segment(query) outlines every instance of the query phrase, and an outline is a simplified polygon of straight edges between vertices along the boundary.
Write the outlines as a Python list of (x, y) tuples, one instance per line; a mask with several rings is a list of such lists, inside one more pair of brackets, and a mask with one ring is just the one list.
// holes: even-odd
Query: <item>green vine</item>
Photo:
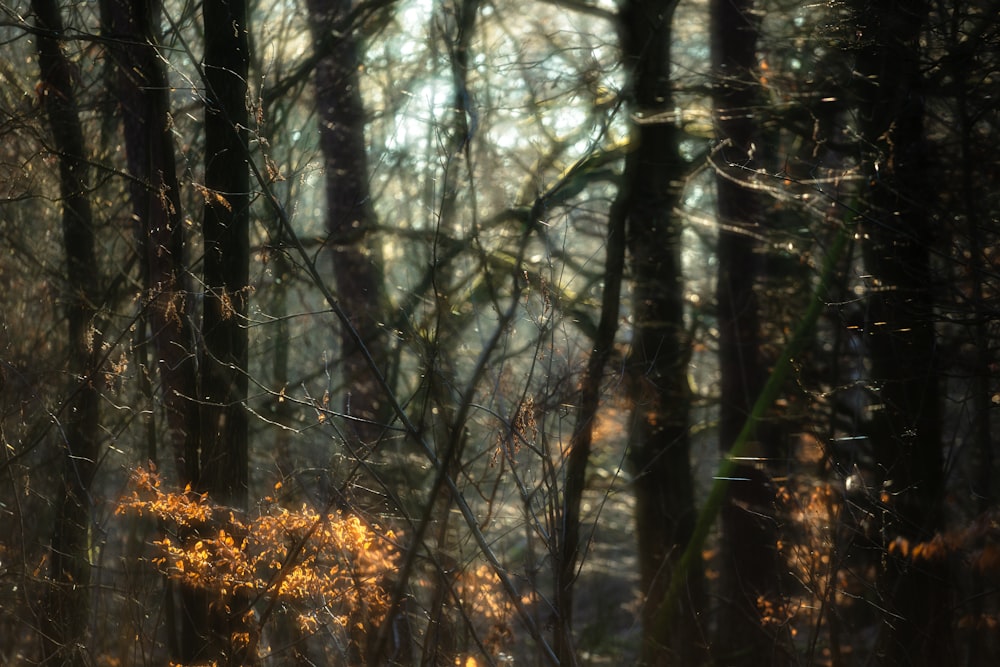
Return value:
[(847, 246), (849, 232), (846, 226), (840, 229), (831, 248), (825, 257), (820, 276), (809, 306), (782, 352), (730, 452), (720, 463), (704, 506), (698, 516), (692, 535), (674, 571), (667, 594), (657, 609), (653, 636), (662, 636), (669, 632), (687, 576), (702, 550), (710, 530), (722, 509), (729, 481), (736, 472), (736, 461), (746, 453), (756, 424), (764, 415), (778, 397), (795, 359), (802, 353), (808, 342), (818, 319), (826, 303), (823, 299), (828, 290), (835, 273), (837, 265)]

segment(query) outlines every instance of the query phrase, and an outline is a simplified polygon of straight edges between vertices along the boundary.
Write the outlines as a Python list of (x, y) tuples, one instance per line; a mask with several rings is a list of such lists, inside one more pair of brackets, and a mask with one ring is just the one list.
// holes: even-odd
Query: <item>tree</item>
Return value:
[[(696, 662), (705, 647), (697, 618), (704, 596), (701, 567), (690, 569), (675, 626), (660, 634), (653, 618), (671, 583), (672, 570), (693, 529), (695, 514), (689, 454), (688, 415), (691, 397), (686, 370), (689, 343), (684, 325), (684, 289), (680, 260), (680, 222), (674, 214), (680, 195), (679, 187), (687, 168), (678, 150), (678, 130), (672, 123), (639, 121), (632, 129), (633, 150), (627, 155), (622, 187), (611, 214), (625, 216), (633, 284), (633, 334), (627, 365), (630, 398), (634, 406), (629, 441), (629, 455), (634, 477), (641, 588), (644, 599), (642, 617), (644, 630), (642, 656), (645, 664), (666, 664), (670, 661)], [(669, 76), (672, 17), (676, 2), (656, 0), (632, 0), (620, 9), (620, 38), (623, 62), (629, 77), (627, 95), (635, 118), (651, 117), (674, 108)]]
[(615, 341), (621, 306), (621, 293), (625, 270), (627, 221), (624, 206), (612, 207), (608, 215), (606, 256), (604, 263), (604, 277), (599, 320), (581, 384), (576, 415), (567, 455), (563, 506), (560, 524), (560, 546), (555, 601), (559, 621), (555, 630), (554, 644), (561, 663), (571, 664), (576, 651), (573, 641), (572, 627), (573, 609), (573, 590), (578, 576), (580, 541), (581, 506), (604, 386), (606, 369), (615, 352)]
[(206, 91), (205, 126), (205, 203), (203, 230), (205, 242), (204, 274), (205, 294), (202, 330), (204, 349), (201, 360), (202, 432), (199, 486), (223, 503), (245, 508), (248, 501), (247, 417), (244, 405), (247, 394), (247, 334), (250, 190), (247, 141), (249, 119), (247, 78), (248, 74), (249, 50), (246, 3), (222, 1), (205, 3), (204, 18), (206, 34), (204, 72)]
[[(168, 445), (180, 484), (194, 483), (198, 479), (200, 426), (197, 401), (197, 357), (195, 353), (194, 306), (188, 273), (186, 229), (173, 140), (170, 130), (169, 80), (159, 44), (160, 4), (119, 0), (104, 0), (102, 8), (116, 79), (113, 84), (123, 125), (136, 251), (139, 258), (143, 295), (140, 322), (148, 322), (166, 416)], [(150, 460), (159, 460), (155, 436), (147, 449)]]
[(529, 4), (312, 0), (308, 4), (110, 0), (60, 5), (38, 0), (0, 5), (0, 653), (0, 662), (305, 664), (467, 663), (612, 664), (988, 662), (997, 652), (996, 464), (997, 256), (997, 1), (804, 6), (783, 1), (547, 0)]
[[(915, 541), (929, 540), (943, 525), (944, 478), (942, 452), (941, 393), (935, 329), (936, 278), (930, 261), (936, 238), (932, 221), (921, 202), (926, 183), (923, 84), (920, 65), (920, 41), (929, 9), (926, 3), (916, 2), (857, 8), (856, 17), (861, 40), (857, 56), (858, 125), (864, 148), (864, 166), (867, 183), (861, 227), (865, 236), (864, 261), (869, 277), (865, 326), (872, 363), (872, 378), (877, 384), (878, 409), (871, 436), (883, 491), (892, 519), (889, 536)], [(884, 624), (880, 652), (884, 662), (892, 665), (939, 664), (951, 655), (947, 567), (932, 561), (915, 566), (897, 557), (888, 558), (878, 589), (894, 621)]]
[[(159, 46), (160, 4), (117, 0), (105, 0), (101, 7), (116, 77), (113, 84), (121, 114), (125, 145), (136, 252), (139, 258), (142, 293), (138, 336), (143, 378), (148, 373), (145, 332), (148, 323), (166, 421), (166, 438), (178, 482), (185, 486), (196, 483), (200, 474), (200, 413), (197, 400), (198, 366), (195, 341), (195, 311), (188, 273), (186, 228), (170, 122), (169, 80)], [(200, 614), (200, 602), (184, 589), (179, 590), (180, 612), (174, 615), (174, 591), (167, 592), (169, 630), (179, 659), (192, 659), (202, 647), (196, 620)], [(147, 451), (150, 462), (160, 460), (159, 435), (150, 415)]]
[[(757, 68), (758, 15), (753, 1), (714, 0), (709, 7), (714, 86), (713, 95), (715, 121), (720, 143), (713, 160), (719, 228), (716, 254), (718, 265), (716, 308), (719, 334), (720, 403), (719, 410), (719, 443), (721, 456), (726, 456), (742, 430), (763, 387), (766, 373), (762, 351), (760, 316), (757, 293), (761, 286), (764, 250), (758, 240), (764, 228), (765, 202), (751, 175), (758, 167), (757, 145), (763, 138), (757, 123), (760, 105), (758, 84), (753, 75)], [(778, 603), (779, 589), (778, 531), (774, 516), (775, 490), (766, 468), (753, 463), (741, 462), (728, 489), (728, 499), (721, 515), (721, 605), (718, 644), (728, 664), (755, 664), (766, 654), (770, 664), (780, 664), (781, 658), (762, 621), (766, 599)], [(779, 455), (775, 429), (765, 422), (755, 423), (756, 456), (768, 459)]]
[[(375, 447), (383, 433), (388, 404), (374, 375), (372, 365), (382, 373), (386, 373), (387, 345), (381, 326), (385, 301), (378, 246), (370, 242), (370, 235), (377, 222), (372, 201), (365, 138), (366, 117), (358, 73), (361, 63), (357, 42), (358, 26), (351, 21), (349, 0), (309, 0), (310, 27), (319, 57), (315, 70), (316, 103), (325, 179), (327, 243), (330, 250), (337, 296), (350, 320), (341, 333), (342, 376), (345, 382), (344, 407), (353, 446)], [(356, 331), (346, 331), (348, 325)]]
[(607, 243), (604, 265), (604, 276), (599, 318), (586, 368), (582, 377), (576, 415), (566, 460), (564, 497), (560, 527), (560, 547), (555, 598), (559, 619), (555, 632), (555, 647), (561, 662), (571, 663), (576, 650), (573, 641), (572, 627), (573, 609), (573, 589), (577, 580), (580, 557), (581, 504), (587, 480), (587, 470), (594, 441), (607, 367), (615, 353), (615, 341), (621, 309), (621, 294), (625, 272), (627, 221), (624, 206), (612, 207), (608, 216), (606, 237)]
[[(203, 70), (205, 90), (205, 203), (203, 223), (204, 247), (204, 294), (201, 334), (204, 342), (199, 361), (201, 410), (200, 457), (196, 487), (218, 503), (246, 511), (248, 504), (249, 469), (247, 400), (248, 384), (248, 344), (250, 179), (247, 131), (249, 124), (248, 91), (249, 40), (246, 3), (242, 1), (214, 0), (203, 3), (205, 50)], [(231, 665), (244, 665), (254, 657), (243, 652), (253, 644), (234, 640), (239, 633), (246, 632), (250, 601), (246, 596), (230, 595), (224, 604), (205, 599), (206, 625), (202, 627), (204, 645), (198, 652), (199, 658), (209, 656)]]
[(34, 0), (32, 4), (37, 26), (36, 40), (40, 73), (40, 94), (54, 142), (51, 150), (59, 157), (59, 193), (62, 209), (62, 238), (66, 259), (67, 295), (65, 299), (69, 346), (69, 368), (73, 381), (64, 408), (66, 416), (60, 430), (63, 470), (50, 549), (51, 579), (44, 642), (45, 659), (71, 665), (87, 665), (85, 643), (89, 633), (91, 580), (90, 548), (91, 544), (92, 504), (91, 488), (100, 447), (98, 374), (103, 354), (98, 318), (101, 300), (95, 249), (95, 219), (91, 208), (88, 160), (70, 62), (62, 50), (63, 20), (58, 5), (52, 0)]

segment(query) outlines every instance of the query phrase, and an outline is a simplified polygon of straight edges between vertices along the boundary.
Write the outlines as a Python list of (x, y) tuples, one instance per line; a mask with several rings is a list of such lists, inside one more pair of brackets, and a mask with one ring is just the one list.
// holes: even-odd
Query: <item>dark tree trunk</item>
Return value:
[[(104, 0), (102, 12), (118, 76), (117, 91), (124, 132), (137, 250), (140, 260), (144, 293), (142, 302), (147, 314), (166, 417), (167, 435), (180, 487), (196, 483), (199, 475), (200, 412), (197, 397), (198, 364), (185, 250), (185, 229), (170, 121), (169, 82), (164, 62), (157, 49), (161, 4), (136, 0)], [(166, 616), (175, 659), (191, 661), (202, 648), (202, 601), (189, 589), (180, 590), (179, 614)], [(172, 597), (168, 609), (175, 609)]]
[[(247, 146), (249, 45), (246, 2), (242, 0), (206, 0), (203, 6), (205, 42), (204, 73), (206, 103), (205, 114), (205, 139), (204, 282), (205, 290), (202, 325), (203, 345), (200, 358), (201, 434), (200, 466), (197, 488), (208, 493), (214, 502), (245, 511), (248, 504), (248, 417), (245, 407), (248, 388), (247, 364), (248, 358), (247, 314), (249, 297), (249, 194), (250, 184)], [(199, 659), (211, 658), (228, 665), (243, 665), (254, 659), (230, 638), (249, 629), (242, 616), (248, 609), (248, 601), (231, 594), (220, 599), (206, 600), (205, 645)]]
[[(470, 46), (474, 33), (481, 0), (458, 0), (451, 11), (444, 7), (438, 22), (442, 27), (450, 66), (454, 91), (449, 142), (445, 154), (444, 172), (441, 178), (439, 226), (449, 232), (457, 223), (456, 214), (462, 179), (462, 166), (471, 171), (471, 143), (475, 129), (475, 111), (471, 94), (468, 87)], [(448, 308), (447, 304), (441, 303), (440, 307)]]
[(352, 26), (341, 25), (351, 8), (351, 0), (307, 0), (311, 27), (318, 49), (322, 48), (325, 55), (317, 63), (315, 75), (317, 113), (319, 118), (320, 145), (324, 161), (328, 238), (338, 299), (355, 332), (342, 328), (340, 339), (345, 389), (345, 413), (349, 415), (348, 431), (361, 442), (373, 446), (381, 436), (388, 406), (375, 375), (359, 346), (359, 340), (377, 367), (384, 373), (387, 361), (387, 344), (379, 322), (385, 316), (380, 253), (374, 245), (366, 242), (376, 222), (370, 191), (365, 136), (366, 119), (360, 91), (358, 50)]
[(580, 544), (581, 501), (586, 484), (586, 476), (607, 365), (612, 357), (620, 312), (621, 290), (625, 266), (626, 246), (626, 218), (623, 205), (617, 205), (610, 211), (600, 319), (584, 377), (581, 381), (579, 404), (566, 462), (564, 497), (559, 538), (559, 563), (555, 596), (555, 605), (558, 616), (554, 634), (554, 648), (561, 664), (573, 664), (574, 647), (572, 627), (573, 609), (573, 589), (577, 574)]
[(135, 0), (104, 0), (103, 9), (118, 75), (118, 102), (123, 123), (137, 247), (141, 262), (144, 291), (143, 304), (146, 309), (162, 387), (161, 394), (166, 415), (169, 441), (181, 487), (197, 480), (199, 423), (196, 396), (196, 375), (197, 369), (186, 266), (184, 227), (173, 142), (169, 127), (169, 84), (164, 62), (157, 51), (160, 3)]
[(202, 435), (199, 487), (210, 493), (215, 501), (245, 509), (248, 499), (247, 416), (244, 404), (247, 394), (247, 316), (249, 271), (249, 173), (246, 129), (249, 123), (247, 77), (249, 63), (246, 2), (230, 0), (212, 0), (204, 3), (206, 108), (205, 113), (205, 172), (206, 204), (204, 214), (204, 275), (205, 291), (202, 327), (204, 346), (201, 363)]
[[(354, 26), (346, 24), (352, 0), (306, 0), (316, 50), (324, 54), (317, 62), (314, 78), (319, 131), (325, 178), (327, 243), (332, 262), (337, 298), (349, 322), (341, 322), (340, 338), (341, 368), (344, 385), (344, 413), (348, 416), (345, 431), (350, 439), (349, 447), (360, 457), (380, 441), (389, 412), (389, 405), (372, 365), (384, 374), (387, 363), (387, 342), (379, 323), (384, 317), (384, 292), (382, 283), (381, 254), (370, 240), (370, 234), (377, 222), (371, 198), (365, 136), (366, 115), (361, 95), (359, 72), (360, 60)], [(379, 631), (364, 619), (351, 625), (347, 659), (354, 665), (409, 646), (409, 637), (390, 649), (378, 644)], [(383, 497), (365, 498), (351, 496), (350, 500), (366, 509), (386, 510)], [(391, 614), (385, 621), (388, 628), (394, 621)]]
[[(635, 476), (636, 514), (642, 593), (645, 599), (642, 616), (644, 631), (642, 657), (644, 664), (698, 664), (704, 645), (695, 615), (702, 605), (703, 585), (701, 567), (692, 567), (680, 608), (672, 617), (675, 625), (658, 634), (654, 616), (669, 587), (673, 569), (691, 535), (695, 518), (689, 451), (688, 423), (691, 395), (687, 377), (688, 342), (683, 323), (684, 304), (680, 254), (682, 225), (674, 215), (686, 166), (678, 151), (678, 129), (670, 122), (636, 124), (632, 129), (633, 150), (627, 156), (622, 189), (614, 206), (625, 216), (634, 285), (632, 348), (627, 361), (631, 399), (634, 407), (630, 439), (630, 460)], [(620, 16), (620, 38), (625, 67), (630, 79), (628, 93), (633, 113), (641, 117), (674, 109), (669, 76), (670, 66), (671, 19), (677, 3), (672, 0), (630, 0), (622, 5)]]
[(55, 0), (32, 0), (38, 31), (36, 39), (41, 81), (40, 97), (52, 131), (54, 151), (59, 155), (59, 192), (62, 208), (62, 229), (67, 268), (67, 293), (65, 297), (69, 339), (69, 368), (76, 384), (63, 412), (66, 416), (61, 430), (64, 471), (58, 497), (50, 553), (51, 580), (43, 646), (47, 664), (88, 665), (87, 644), (89, 637), (91, 565), (89, 561), (92, 498), (91, 487), (99, 451), (99, 398), (97, 373), (102, 350), (100, 333), (94, 319), (100, 306), (93, 217), (89, 197), (87, 158), (72, 79), (72, 65), (62, 50), (63, 21)]
[[(759, 140), (755, 111), (760, 111), (755, 78), (758, 27), (753, 0), (712, 0), (709, 7), (714, 89), (715, 122), (722, 144), (715, 155), (717, 207), (720, 224), (717, 252), (718, 266), (717, 297), (720, 377), (719, 438), (720, 453), (725, 457), (741, 432), (767, 376), (761, 353), (759, 310), (756, 291), (762, 273), (761, 250), (757, 241), (764, 211), (759, 193), (753, 188), (753, 170), (757, 167), (754, 142)], [(728, 489), (728, 497), (721, 513), (722, 538), (720, 546), (721, 600), (717, 642), (719, 658), (732, 665), (758, 664), (765, 655), (769, 664), (776, 664), (775, 639), (763, 630), (761, 596), (777, 604), (779, 595), (777, 540), (777, 525), (774, 519), (774, 491), (765, 468), (742, 463)], [(757, 456), (768, 457), (776, 454), (768, 424), (756, 424)]]
[[(921, 31), (929, 9), (925, 2), (890, 2), (859, 7), (856, 19), (860, 44), (856, 62), (859, 129), (865, 152), (864, 166), (868, 180), (861, 226), (868, 283), (866, 333), (871, 357), (871, 379), (879, 394), (871, 440), (882, 482), (887, 541), (899, 536), (912, 542), (926, 540), (943, 527), (943, 461), (939, 371), (935, 351), (935, 299), (931, 252), (936, 237), (932, 220), (921, 200), (930, 185), (925, 179), (922, 77), (919, 64)], [(937, 665), (949, 663), (952, 652), (947, 566), (943, 558), (907, 562), (899, 552), (887, 553), (878, 591), (886, 614), (879, 648), (882, 665)]]

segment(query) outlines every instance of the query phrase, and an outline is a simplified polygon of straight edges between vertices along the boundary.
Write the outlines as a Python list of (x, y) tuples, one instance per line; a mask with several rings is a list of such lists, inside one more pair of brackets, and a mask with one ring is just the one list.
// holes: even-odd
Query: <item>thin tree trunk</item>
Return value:
[[(763, 387), (766, 371), (761, 354), (759, 307), (755, 290), (762, 274), (761, 254), (756, 239), (764, 211), (757, 192), (748, 184), (756, 164), (754, 142), (759, 139), (754, 117), (758, 104), (755, 71), (758, 28), (753, 0), (712, 0), (709, 11), (713, 68), (715, 119), (722, 145), (715, 155), (717, 206), (719, 220), (717, 301), (719, 337), (720, 396), (719, 435), (720, 455), (727, 456)], [(727, 500), (721, 514), (722, 536), (720, 545), (721, 605), (716, 646), (727, 665), (756, 665), (767, 655), (767, 664), (779, 664), (774, 639), (763, 629), (761, 597), (777, 604), (779, 595), (777, 525), (774, 516), (774, 492), (766, 469), (742, 463), (728, 489)], [(769, 457), (776, 453), (767, 424), (758, 424), (756, 434), (758, 456)]]
[[(384, 373), (387, 365), (387, 344), (382, 325), (385, 301), (380, 253), (369, 237), (377, 221), (371, 199), (365, 134), (366, 116), (361, 95), (359, 71), (360, 60), (354, 26), (342, 25), (352, 6), (351, 0), (307, 0), (311, 29), (317, 50), (323, 49), (325, 55), (317, 62), (314, 78), (321, 151), (323, 156), (325, 177), (327, 244), (332, 261), (337, 297), (350, 323), (340, 325), (341, 368), (344, 385), (344, 412), (347, 417), (345, 432), (351, 440), (349, 445), (360, 458), (382, 438), (390, 407), (368, 359)], [(380, 645), (379, 639), (388, 636), (387, 628), (396, 621), (393, 613), (385, 619), (386, 631), (381, 634), (364, 619), (351, 625), (347, 659), (354, 665), (382, 654), (402, 651), (397, 657), (405, 662), (408, 658), (409, 638), (402, 639), (399, 645), (389, 648)], [(372, 505), (371, 498), (349, 498), (358, 505)], [(375, 498), (378, 510), (385, 510), (384, 498)]]
[[(200, 358), (201, 435), (200, 466), (197, 487), (219, 504), (246, 511), (249, 485), (247, 392), (249, 271), (249, 201), (250, 178), (247, 152), (249, 43), (246, 0), (206, 0), (203, 7), (205, 41), (204, 80), (206, 89), (205, 128), (204, 291), (202, 324), (203, 346)], [(206, 600), (206, 636), (201, 659), (210, 658), (227, 665), (251, 664), (255, 656), (246, 655), (245, 646), (233, 638), (252, 629), (242, 616), (249, 611), (249, 601), (231, 593), (218, 600), (218, 592), (208, 592), (217, 599)]]
[(196, 396), (196, 361), (185, 253), (185, 234), (173, 143), (170, 128), (169, 84), (164, 62), (158, 52), (157, 28), (160, 14), (160, 3), (135, 0), (104, 0), (102, 11), (109, 28), (106, 32), (118, 73), (118, 101), (123, 124), (127, 162), (132, 179), (130, 183), (137, 251), (141, 260), (144, 296), (161, 385), (161, 395), (166, 415), (169, 443), (181, 487), (197, 479), (199, 429)]
[[(680, 254), (682, 226), (673, 212), (679, 202), (680, 184), (687, 167), (678, 152), (678, 129), (671, 123), (642, 123), (631, 127), (633, 149), (626, 160), (622, 189), (615, 204), (627, 219), (627, 239), (633, 275), (633, 336), (627, 366), (633, 414), (629, 445), (636, 497), (636, 518), (643, 603), (643, 662), (648, 665), (700, 663), (704, 648), (696, 616), (703, 603), (703, 574), (700, 567), (692, 568), (674, 625), (658, 635), (654, 616), (670, 585), (672, 571), (692, 533), (695, 517), (689, 450), (688, 422), (691, 396), (687, 378), (688, 342), (683, 323), (684, 304)], [(620, 40), (629, 81), (628, 93), (633, 113), (640, 116), (674, 110), (669, 78), (671, 22), (676, 3), (672, 0), (629, 0), (622, 5), (620, 16)]]
[(97, 374), (101, 352), (101, 337), (94, 320), (100, 305), (93, 218), (89, 195), (87, 159), (72, 78), (72, 66), (62, 49), (63, 20), (55, 0), (32, 0), (38, 31), (36, 39), (40, 70), (42, 100), (59, 158), (59, 175), (63, 241), (66, 255), (68, 292), (65, 298), (69, 340), (69, 368), (76, 384), (65, 410), (66, 417), (62, 430), (63, 470), (50, 551), (51, 580), (43, 646), (46, 663), (72, 665), (89, 665), (87, 642), (89, 638), (91, 563), (90, 565), (91, 485), (95, 472), (99, 445), (99, 398)]
[[(968, 265), (964, 267), (970, 280), (971, 338), (975, 350), (971, 383), (972, 398), (971, 441), (974, 447), (971, 457), (970, 487), (975, 498), (977, 512), (982, 516), (996, 505), (995, 438), (992, 433), (991, 418), (995, 381), (996, 349), (990, 338), (991, 319), (988, 298), (990, 280), (986, 262), (993, 245), (986, 243), (984, 231), (988, 226), (981, 211), (982, 201), (975, 186), (976, 173), (981, 165), (977, 157), (974, 114), (968, 88), (961, 84), (956, 91), (956, 114), (958, 123), (961, 208), (966, 220), (969, 255)], [(973, 666), (988, 661), (992, 642), (986, 633), (974, 631), (968, 635), (966, 665)], [(967, 609), (972, 617), (980, 617), (989, 606), (982, 596), (974, 595)], [(953, 49), (959, 49), (965, 40), (964, 29), (956, 15), (953, 19)], [(990, 585), (988, 574), (974, 570), (971, 574), (973, 590), (985, 590)], [(966, 63), (956, 58), (954, 80), (963, 79)]]
[[(481, 0), (457, 0), (453, 3), (443, 3), (432, 19), (448, 57), (453, 94), (446, 144), (443, 152), (444, 166), (436, 189), (439, 199), (436, 227), (446, 235), (464, 224), (456, 219), (460, 192), (475, 198), (475, 188), (471, 186), (472, 170), (472, 142), (475, 129), (474, 103), (468, 87), (470, 50)], [(441, 270), (440, 257), (435, 249), (430, 278), (436, 304), (432, 347), (426, 363), (425, 398), (422, 407), (422, 418), (436, 433), (432, 440), (441, 444), (441, 455), (446, 467), (442, 472), (458, 485), (466, 437), (456, 437), (457, 431), (457, 411), (451, 390), (443, 380), (449, 376), (449, 355), (439, 352), (456, 331), (448, 315), (447, 290), (440, 285), (447, 277)], [(453, 603), (453, 585), (460, 568), (448, 567), (434, 578), (434, 590), (428, 612), (433, 620), (428, 624), (427, 637), (424, 647), (424, 664), (450, 664), (457, 659), (460, 642), (457, 632), (463, 625), (461, 605)], [(454, 523), (444, 517), (437, 526), (437, 551), (445, 556), (459, 549)], [(436, 487), (424, 518), (430, 521), (430, 516), (449, 517), (454, 505), (454, 499), (451, 493), (440, 493)], [(468, 172), (468, 180), (463, 179), (463, 168)], [(436, 652), (429, 656), (428, 649)]]
[[(943, 527), (943, 494), (944, 486), (939, 371), (935, 353), (935, 295), (930, 250), (935, 241), (932, 219), (919, 201), (930, 184), (925, 183), (922, 84), (919, 60), (921, 31), (929, 9), (926, 2), (888, 2), (860, 7), (857, 16), (860, 46), (856, 62), (859, 129), (868, 155), (864, 165), (869, 179), (862, 222), (865, 264), (868, 276), (866, 336), (871, 350), (871, 376), (880, 400), (871, 441), (882, 479), (887, 541), (898, 536), (910, 541), (925, 541)], [(947, 568), (943, 560), (927, 559), (911, 564), (898, 553), (887, 553), (879, 584), (880, 603), (886, 614), (879, 648), (881, 665), (947, 665), (952, 654)]]
[(579, 405), (567, 455), (559, 547), (560, 560), (558, 565), (555, 604), (558, 616), (554, 634), (554, 648), (561, 664), (573, 664), (575, 658), (572, 627), (574, 590), (578, 566), (580, 543), (581, 504), (606, 367), (612, 356), (620, 312), (621, 290), (625, 266), (626, 244), (626, 217), (621, 204), (612, 208), (609, 217), (601, 312), (598, 327), (584, 377), (581, 382)]
[[(377, 366), (384, 371), (387, 361), (387, 343), (381, 327), (384, 300), (380, 252), (368, 240), (376, 221), (370, 190), (365, 135), (366, 118), (362, 100), (358, 72), (360, 61), (353, 27), (339, 26), (351, 8), (351, 0), (307, 0), (311, 28), (317, 45), (333, 39), (332, 45), (317, 63), (315, 74), (316, 100), (319, 122), (320, 146), (324, 160), (328, 239), (338, 299), (368, 353)], [(343, 329), (340, 334), (343, 376), (345, 383), (345, 413), (349, 415), (348, 432), (364, 445), (373, 446), (382, 435), (388, 406), (377, 380), (351, 332)]]
[[(169, 445), (180, 487), (197, 482), (199, 471), (200, 415), (197, 398), (197, 357), (185, 249), (185, 229), (170, 121), (169, 84), (165, 64), (158, 51), (158, 32), (161, 4), (136, 0), (104, 0), (101, 9), (118, 77), (117, 92), (124, 131), (127, 165), (132, 178), (130, 182), (134, 227), (144, 290), (142, 305), (146, 310), (159, 378)], [(167, 584), (168, 610), (179, 609), (178, 615), (169, 614), (167, 620), (175, 660), (192, 661), (202, 647), (201, 601), (191, 589), (179, 588), (180, 604), (174, 604), (175, 586)]]
[(249, 172), (247, 148), (247, 128), (249, 123), (247, 78), (249, 61), (246, 5), (244, 1), (214, 0), (204, 3), (206, 108), (205, 113), (205, 187), (204, 234), (205, 248), (204, 271), (205, 294), (202, 326), (204, 345), (201, 361), (202, 435), (199, 487), (209, 492), (215, 501), (244, 509), (248, 503), (247, 414), (244, 406), (248, 389), (247, 366), (247, 319), (249, 271)]

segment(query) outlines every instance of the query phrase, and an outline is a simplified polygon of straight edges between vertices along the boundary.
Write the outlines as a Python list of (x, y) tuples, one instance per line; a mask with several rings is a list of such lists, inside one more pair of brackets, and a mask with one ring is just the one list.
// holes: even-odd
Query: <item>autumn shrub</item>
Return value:
[[(189, 486), (182, 491), (165, 490), (155, 468), (135, 470), (132, 491), (119, 503), (117, 514), (133, 513), (155, 517), (165, 528), (162, 537), (154, 542), (159, 554), (150, 563), (170, 580), (205, 594), (222, 604), (235, 597), (248, 601), (249, 616), (258, 638), (279, 607), (291, 611), (301, 633), (308, 635), (322, 627), (328, 632), (339, 632), (347, 645), (350, 637), (378, 626), (388, 613), (389, 598), (383, 586), (384, 575), (396, 568), (395, 534), (368, 525), (357, 516), (343, 512), (321, 513), (304, 505), (294, 511), (282, 506), (275, 497), (265, 497), (252, 515), (210, 503), (206, 495), (193, 492)], [(254, 641), (245, 636), (232, 637), (234, 644)]]
[(457, 599), (461, 602), (468, 617), (472, 619), (472, 624), (483, 646), (489, 654), (496, 656), (503, 655), (505, 650), (509, 649), (513, 639), (513, 628), (510, 622), (514, 614), (512, 603), (502, 588), (498, 577), (493, 569), (487, 565), (483, 564), (462, 574), (458, 578), (455, 586)]
[(804, 649), (810, 653), (816, 650), (817, 632), (828, 620), (829, 606), (836, 601), (836, 592), (844, 589), (845, 583), (838, 559), (838, 528), (841, 524), (842, 503), (838, 495), (830, 484), (789, 484), (778, 489), (777, 498), (779, 510), (788, 522), (785, 536), (776, 544), (798, 589), (795, 594), (777, 600), (758, 598), (762, 622), (776, 629), (781, 628), (794, 640), (799, 638), (800, 631), (805, 631), (801, 639), (808, 643)]

